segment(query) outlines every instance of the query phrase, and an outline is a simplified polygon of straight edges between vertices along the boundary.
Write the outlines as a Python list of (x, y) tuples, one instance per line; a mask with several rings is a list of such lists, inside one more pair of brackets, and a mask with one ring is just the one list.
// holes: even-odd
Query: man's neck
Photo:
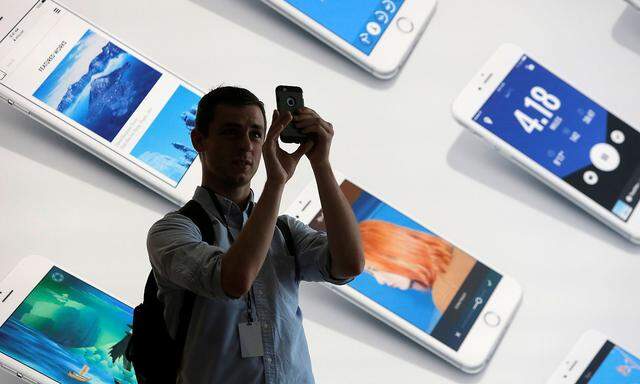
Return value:
[(249, 184), (237, 187), (230, 188), (226, 185), (220, 185), (220, 183), (217, 183), (206, 180), (203, 180), (202, 185), (206, 188), (232, 201), (236, 204), (242, 209), (246, 208), (251, 192), (250, 186)]

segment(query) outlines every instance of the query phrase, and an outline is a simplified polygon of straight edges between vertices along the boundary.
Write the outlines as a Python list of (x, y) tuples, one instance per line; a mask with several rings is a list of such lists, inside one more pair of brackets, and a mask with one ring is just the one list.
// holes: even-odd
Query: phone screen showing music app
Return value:
[(503, 81), (472, 119), (581, 192), (624, 221), (628, 220), (638, 202), (640, 185), (640, 133), (632, 127), (587, 97), (524, 54)]
[(405, 0), (285, 0), (290, 4), (365, 54), (369, 55), (376, 45)]

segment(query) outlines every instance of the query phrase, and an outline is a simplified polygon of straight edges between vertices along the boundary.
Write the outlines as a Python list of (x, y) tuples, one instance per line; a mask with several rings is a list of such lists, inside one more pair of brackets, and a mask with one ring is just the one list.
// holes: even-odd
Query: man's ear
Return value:
[(205, 137), (203, 135), (200, 131), (195, 128), (191, 130), (191, 134), (190, 134), (193, 147), (195, 148), (198, 153), (204, 152), (205, 151), (204, 144)]

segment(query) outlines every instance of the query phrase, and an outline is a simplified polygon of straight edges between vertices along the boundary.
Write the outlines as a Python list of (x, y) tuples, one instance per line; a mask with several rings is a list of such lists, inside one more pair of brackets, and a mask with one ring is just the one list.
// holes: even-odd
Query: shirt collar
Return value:
[(233, 201), (203, 186), (198, 186), (192, 198), (201, 204), (205, 210), (217, 216), (221, 216), (226, 222), (230, 215), (234, 211), (240, 212), (244, 215), (249, 216), (255, 204), (254, 201), (254, 193), (251, 189), (248, 202), (244, 210), (243, 210)]

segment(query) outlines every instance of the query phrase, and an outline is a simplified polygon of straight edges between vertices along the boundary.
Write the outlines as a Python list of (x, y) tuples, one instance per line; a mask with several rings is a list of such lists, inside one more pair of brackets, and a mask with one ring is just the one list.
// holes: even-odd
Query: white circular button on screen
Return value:
[(593, 185), (597, 184), (598, 180), (599, 180), (598, 175), (594, 172), (590, 170), (588, 171), (586, 171), (583, 175), (583, 179), (585, 183), (589, 185)]
[(616, 144), (622, 144), (625, 140), (625, 136), (623, 132), (619, 130), (615, 130), (611, 132), (610, 137), (612, 141)]
[(500, 323), (501, 319), (500, 316), (495, 313), (496, 312), (488, 311), (484, 316), (484, 320), (487, 325), (491, 327), (497, 327)]
[(620, 162), (620, 156), (617, 150), (611, 145), (607, 143), (598, 143), (591, 148), (590, 153), (590, 158), (593, 165), (599, 170), (607, 172), (615, 170), (618, 166)]
[(396, 24), (399, 30), (405, 33), (409, 33), (413, 31), (414, 27), (414, 26), (413, 22), (409, 19), (405, 17), (401, 17), (397, 19)]
[(368, 24), (367, 22), (366, 29), (367, 31), (370, 35), (375, 36), (379, 35), (381, 32), (381, 28), (379, 24), (375, 22), (369, 22)]

